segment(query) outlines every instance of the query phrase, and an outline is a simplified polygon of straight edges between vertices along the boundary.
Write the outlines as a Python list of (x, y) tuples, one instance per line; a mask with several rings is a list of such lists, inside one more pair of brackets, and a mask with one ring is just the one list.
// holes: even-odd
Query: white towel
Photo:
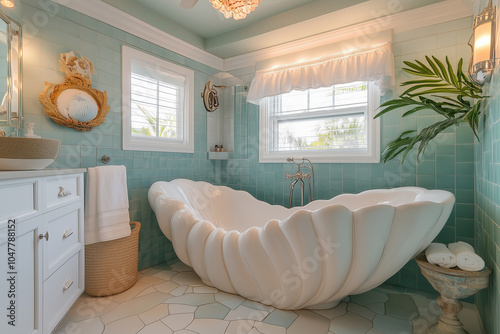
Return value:
[(445, 268), (452, 268), (456, 266), (456, 257), (444, 244), (440, 243), (432, 243), (425, 249), (425, 254), (428, 262), (439, 266)]
[(130, 219), (128, 208), (128, 197), (126, 175), (126, 170), (125, 166), (102, 166), (96, 167), (88, 168), (87, 181), (85, 213), (85, 245), (103, 241), (107, 241), (129, 236), (131, 232), (129, 223)]
[(473, 247), (467, 243), (459, 241), (459, 242), (449, 244), (448, 247), (455, 255), (457, 259), (457, 266), (461, 269), (467, 271), (479, 271), (483, 269), (485, 265), (484, 261), (481, 257), (476, 254)]

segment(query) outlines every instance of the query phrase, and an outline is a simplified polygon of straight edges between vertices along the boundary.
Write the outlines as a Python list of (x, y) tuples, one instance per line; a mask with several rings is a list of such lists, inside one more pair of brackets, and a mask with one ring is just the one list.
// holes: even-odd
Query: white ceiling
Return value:
[(212, 7), (208, 0), (201, 0), (191, 9), (185, 9), (178, 6), (179, 0), (101, 0), (101, 1), (190, 44), (221, 58), (228, 58), (309, 37), (401, 12), (407, 11), (439, 2), (444, 0), (262, 0), (258, 7), (243, 20), (225, 19), (222, 14)]

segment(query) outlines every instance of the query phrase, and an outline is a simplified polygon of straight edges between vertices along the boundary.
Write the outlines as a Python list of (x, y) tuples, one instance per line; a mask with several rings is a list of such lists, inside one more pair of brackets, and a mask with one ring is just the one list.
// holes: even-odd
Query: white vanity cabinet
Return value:
[(0, 280), (0, 309), (2, 309), (0, 320), (0, 333), (24, 334), (29, 333), (51, 333), (65, 314), (84, 290), (84, 270), (83, 169), (47, 170), (23, 172), (0, 172), (0, 270), (3, 274)]

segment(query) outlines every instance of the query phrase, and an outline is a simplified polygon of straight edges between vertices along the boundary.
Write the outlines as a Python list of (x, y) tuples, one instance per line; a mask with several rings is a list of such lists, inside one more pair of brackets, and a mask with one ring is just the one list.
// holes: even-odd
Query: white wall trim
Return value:
[(390, 29), (395, 33), (403, 32), (471, 16), (473, 15), (471, 7), (466, 4), (463, 0), (449, 0), (381, 18), (320, 34), (315, 36), (249, 53), (242, 55), (224, 59), (224, 71), (230, 71), (253, 66), (260, 61), (329, 44), (348, 40), (359, 37), (361, 32), (368, 32), (371, 34)]
[(296, 41), (230, 58), (222, 59), (204, 50), (194, 46), (124, 12), (99, 0), (51, 0), (60, 4), (113, 26), (191, 59), (221, 71), (229, 71), (254, 66), (256, 62), (271, 58), (349, 39), (358, 37), (361, 30), (372, 34), (376, 32), (391, 29), (396, 33), (407, 31), (458, 19), (473, 15), (472, 8), (465, 0), (448, 0), (385, 17), (368, 21)]
[(224, 60), (212, 54), (190, 44), (124, 12), (110, 5), (99, 0), (52, 0), (52, 1), (84, 14), (141, 38), (191, 59), (216, 69), (222, 71), (224, 66)]

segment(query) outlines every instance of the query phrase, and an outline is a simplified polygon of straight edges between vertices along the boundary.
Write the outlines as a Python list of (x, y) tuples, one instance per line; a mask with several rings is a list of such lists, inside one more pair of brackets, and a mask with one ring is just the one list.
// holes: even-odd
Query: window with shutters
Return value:
[(284, 162), (288, 156), (314, 158), (314, 162), (379, 162), (380, 138), (379, 119), (373, 120), (374, 111), (379, 105), (380, 95), (376, 86), (369, 82), (354, 82), (350, 83), (301, 91), (292, 91), (288, 93), (265, 98), (260, 102), (260, 129), (265, 132), (260, 134), (260, 162)]
[(122, 93), (123, 98), (122, 105), (123, 119), (122, 124), (123, 150), (136, 150), (192, 153), (194, 149), (193, 116), (193, 108), (194, 98), (193, 91), (194, 71), (128, 47), (122, 46)]

